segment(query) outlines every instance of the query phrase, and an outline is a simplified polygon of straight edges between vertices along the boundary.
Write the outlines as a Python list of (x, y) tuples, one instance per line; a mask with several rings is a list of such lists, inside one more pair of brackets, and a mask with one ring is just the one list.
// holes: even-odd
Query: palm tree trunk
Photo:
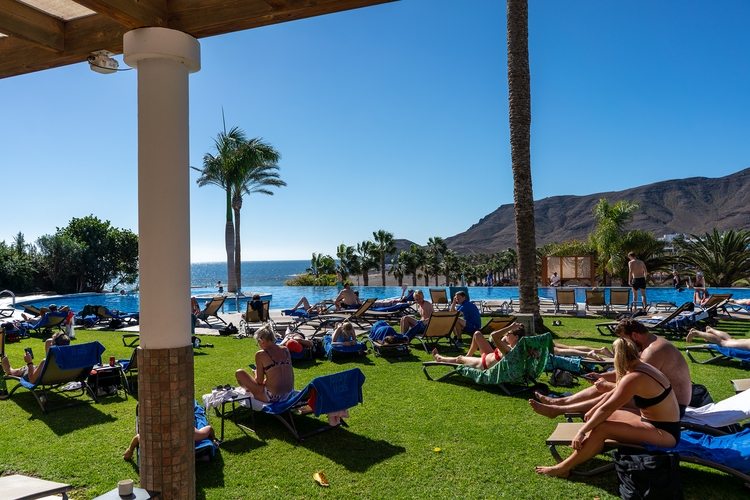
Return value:
[(237, 291), (242, 289), (241, 281), (241, 253), (240, 230), (240, 210), (234, 207), (235, 223), (234, 222), (235, 230), (234, 267), (234, 271), (236, 278)]
[(227, 219), (225, 231), (225, 243), (227, 258), (227, 291), (234, 294), (237, 290), (237, 287), (234, 262), (234, 228), (232, 218), (231, 198), (230, 191), (227, 189)]
[(528, 48), (528, 0), (507, 0), (508, 74), (509, 96), (509, 119), (512, 168), (514, 180), (514, 210), (518, 256), (520, 312), (533, 314), (540, 331), (544, 330), (542, 319), (540, 314), (536, 276), (536, 251), (534, 209), (531, 169), (530, 146), (531, 106), (529, 57)]
[(381, 258), (381, 266), (382, 286), (385, 287), (386, 285), (386, 278), (385, 257), (385, 253)]
[(415, 288), (417, 285), (417, 275), (416, 270), (412, 275), (412, 283)]
[(363, 278), (363, 286), (369, 286), (369, 269), (364, 269), (363, 272), (362, 276)]

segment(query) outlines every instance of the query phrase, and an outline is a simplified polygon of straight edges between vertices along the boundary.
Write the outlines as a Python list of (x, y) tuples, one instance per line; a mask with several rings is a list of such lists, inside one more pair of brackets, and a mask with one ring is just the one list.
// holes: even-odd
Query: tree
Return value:
[(603, 283), (607, 285), (607, 272), (611, 275), (616, 275), (626, 262), (626, 256), (628, 252), (624, 249), (623, 245), (625, 234), (625, 225), (634, 218), (634, 213), (640, 208), (637, 204), (622, 200), (611, 206), (606, 198), (602, 198), (594, 208), (593, 212), (597, 223), (596, 231), (590, 236), (592, 244), (596, 249), (603, 272)]
[(450, 284), (453, 271), (458, 268), (458, 256), (453, 250), (447, 249), (443, 255), (443, 263), (442, 270), (445, 276), (445, 283), (447, 287)]
[(138, 246), (138, 236), (126, 229), (119, 229), (112, 227), (109, 221), (102, 221), (92, 215), (83, 218), (73, 218), (66, 228), (58, 228), (57, 233), (66, 235), (80, 244), (85, 246), (72, 271), (77, 278), (75, 288), (78, 293), (89, 289), (98, 292), (104, 291), (104, 286), (116, 279), (118, 283), (134, 283), (137, 278)]
[(427, 244), (427, 251), (430, 261), (429, 263), (430, 273), (435, 276), (435, 286), (438, 286), (438, 276), (441, 271), (440, 263), (441, 257), (444, 258), (445, 253), (448, 249), (446, 244), (442, 237), (437, 236), (435, 237), (429, 237)]
[(360, 271), (359, 260), (357, 256), (355, 247), (346, 245), (342, 243), (337, 248), (336, 256), (339, 260), (338, 272), (342, 275), (342, 279), (346, 280), (349, 275), (357, 275)]
[(199, 187), (210, 185), (218, 186), (225, 191), (226, 200), (225, 247), (227, 258), (227, 291), (233, 293), (237, 291), (237, 285), (234, 248), (235, 242), (232, 208), (232, 187), (239, 177), (237, 165), (239, 158), (239, 152), (242, 146), (247, 140), (243, 131), (236, 126), (227, 133), (225, 128), (214, 141), (214, 145), (217, 152), (216, 156), (209, 153), (204, 154), (202, 169), (191, 167), (201, 173), (200, 177), (196, 181)]
[(357, 243), (356, 251), (359, 257), (360, 263), (360, 270), (362, 274), (364, 286), (369, 286), (369, 271), (372, 269), (378, 269), (379, 255), (376, 245), (374, 242), (367, 240), (358, 244)]
[(399, 263), (403, 265), (405, 275), (412, 275), (412, 284), (415, 288), (417, 285), (417, 270), (418, 266), (415, 259), (415, 255), (411, 252), (408, 252), (403, 249), (398, 256)]
[(9, 246), (3, 241), (0, 244), (0, 290), (5, 289), (12, 289), (17, 293), (30, 291), (34, 289), (34, 277), (37, 271), (36, 267), (28, 254), (24, 253), (19, 254), (16, 248)]
[(539, 307), (536, 273), (536, 249), (533, 192), (531, 170), (530, 145), (531, 110), (529, 56), (528, 47), (528, 0), (507, 0), (508, 74), (511, 160), (514, 183), (514, 215), (516, 230), (516, 244), (518, 251), (518, 267), (520, 312), (534, 314), (536, 324), (540, 330), (544, 329)]
[(275, 194), (269, 188), (286, 186), (285, 182), (280, 179), (278, 175), (280, 155), (271, 145), (265, 142), (260, 138), (253, 138), (241, 144), (238, 149), (235, 166), (236, 172), (231, 173), (230, 177), (232, 196), (232, 206), (234, 213), (234, 269), (237, 289), (241, 289), (241, 246), (240, 213), (243, 203), (243, 194), (250, 195), (254, 193), (269, 195)]
[(723, 287), (730, 286), (738, 280), (747, 278), (750, 273), (750, 231), (744, 230), (730, 230), (720, 234), (715, 227), (712, 232), (701, 236), (691, 235), (690, 239), (680, 243), (683, 250), (680, 260), (687, 265), (698, 267), (703, 271), (706, 282), (714, 286)]
[(414, 280), (414, 286), (416, 286), (417, 273), (419, 269), (423, 269), (425, 280), (425, 286), (430, 286), (428, 281), (429, 277), (426, 271), (427, 257), (426, 251), (421, 247), (420, 247), (415, 244), (410, 244), (410, 252), (413, 256), (415, 267), (413, 282)]
[[(406, 267), (404, 262), (399, 258), (401, 255), (400, 253), (399, 256), (391, 259), (391, 266), (389, 272), (391, 274), (397, 279), (398, 286), (403, 286), (403, 279), (406, 273), (405, 272)], [(403, 250), (402, 253), (406, 253)]]
[(386, 287), (386, 270), (385, 261), (388, 254), (393, 254), (396, 250), (395, 240), (393, 234), (382, 229), (375, 232), (373, 232), (373, 237), (377, 255), (379, 259), (382, 279), (382, 286)]
[(77, 267), (77, 263), (84, 260), (84, 253), (86, 249), (86, 245), (77, 241), (67, 234), (59, 232), (54, 235), (43, 235), (36, 241), (40, 251), (42, 269), (50, 279), (53, 289), (60, 293), (64, 293), (76, 291), (76, 277), (74, 273)]

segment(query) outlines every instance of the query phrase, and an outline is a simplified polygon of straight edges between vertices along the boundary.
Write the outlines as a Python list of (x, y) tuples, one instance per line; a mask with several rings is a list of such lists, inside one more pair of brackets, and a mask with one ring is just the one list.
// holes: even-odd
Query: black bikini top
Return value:
[(650, 407), (655, 405), (661, 402), (668, 397), (672, 390), (672, 386), (664, 387), (663, 384), (649, 373), (637, 370), (634, 370), (640, 373), (647, 375), (657, 382), (664, 390), (660, 395), (650, 398), (644, 398), (637, 395), (633, 396), (633, 402), (637, 408), (641, 409)]
[[(264, 367), (264, 371), (268, 371), (271, 368), (280, 365), (285, 365), (283, 364), (291, 365), (291, 361), (292, 360), (288, 359), (281, 361), (276, 361), (267, 350), (263, 351), (266, 353), (273, 362), (272, 364), (265, 366)], [(289, 356), (287, 353), (287, 358), (289, 358)]]

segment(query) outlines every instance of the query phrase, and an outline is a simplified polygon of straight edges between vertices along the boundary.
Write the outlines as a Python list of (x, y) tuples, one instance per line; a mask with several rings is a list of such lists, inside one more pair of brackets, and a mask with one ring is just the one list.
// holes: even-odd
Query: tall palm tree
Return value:
[(606, 198), (601, 198), (593, 210), (597, 226), (594, 232), (590, 237), (591, 242), (596, 249), (600, 262), (603, 267), (603, 281), (606, 285), (607, 271), (611, 275), (616, 275), (622, 268), (626, 261), (627, 252), (623, 247), (623, 241), (626, 233), (625, 225), (633, 219), (635, 212), (640, 208), (637, 204), (623, 200), (611, 205)]
[(360, 270), (362, 274), (364, 286), (369, 286), (369, 271), (372, 269), (378, 269), (379, 256), (376, 244), (371, 241), (367, 240), (357, 245), (356, 249), (360, 262)]
[(226, 129), (218, 135), (214, 142), (217, 153), (214, 157), (210, 152), (204, 155), (202, 168), (190, 167), (202, 174), (197, 180), (198, 187), (214, 185), (223, 189), (226, 194), (226, 209), (225, 244), (227, 259), (227, 290), (232, 293), (237, 291), (234, 248), (235, 242), (232, 212), (232, 188), (237, 178), (237, 171), (238, 151), (246, 141), (246, 137), (243, 131), (237, 127), (233, 127), (227, 134)]
[(438, 276), (441, 270), (440, 267), (440, 263), (441, 257), (444, 257), (445, 253), (448, 249), (444, 239), (438, 236), (428, 238), (427, 247), (427, 251), (430, 258), (430, 271), (435, 277), (435, 286), (438, 286)]
[(425, 286), (430, 286), (428, 281), (429, 277), (426, 271), (427, 257), (426, 251), (421, 247), (415, 244), (410, 244), (410, 252), (413, 256), (415, 264), (415, 271), (413, 280), (414, 282), (414, 286), (416, 286), (417, 273), (420, 268), (424, 272), (425, 282)]
[(336, 255), (339, 260), (338, 272), (342, 275), (342, 279), (345, 280), (351, 275), (359, 273), (359, 261), (357, 256), (355, 247), (341, 243), (337, 248)]
[(393, 254), (396, 250), (395, 240), (393, 234), (382, 229), (375, 232), (373, 232), (373, 237), (376, 248), (377, 254), (380, 260), (380, 266), (382, 281), (382, 286), (386, 287), (386, 270), (385, 261), (388, 254)]
[(277, 164), (281, 157), (279, 153), (269, 144), (265, 142), (260, 138), (254, 138), (245, 142), (239, 147), (236, 165), (237, 172), (233, 175), (231, 187), (232, 193), (232, 207), (234, 211), (235, 254), (234, 263), (237, 288), (241, 290), (241, 253), (240, 212), (243, 202), (243, 195), (250, 195), (254, 193), (269, 195), (275, 194), (269, 188), (286, 186), (285, 182), (280, 179), (278, 172), (279, 168)]
[(451, 281), (452, 272), (458, 268), (458, 256), (453, 250), (447, 249), (443, 255), (443, 263), (442, 270), (445, 276), (445, 283), (447, 287)]
[(404, 262), (400, 260), (397, 256), (391, 259), (391, 266), (389, 272), (391, 274), (397, 279), (398, 286), (402, 286), (404, 277), (406, 273), (405, 272), (406, 267)]
[(536, 273), (536, 250), (533, 191), (532, 184), (530, 146), (531, 109), (529, 56), (528, 47), (528, 0), (507, 0), (508, 85), (509, 89), (509, 113), (511, 160), (514, 183), (514, 212), (518, 258), (520, 312), (533, 314), (540, 331), (544, 329), (539, 307)]
[(402, 250), (397, 258), (399, 262), (403, 264), (404, 268), (404, 274), (412, 276), (412, 284), (415, 288), (417, 285), (417, 270), (418, 266), (416, 262), (415, 256), (413, 253)]

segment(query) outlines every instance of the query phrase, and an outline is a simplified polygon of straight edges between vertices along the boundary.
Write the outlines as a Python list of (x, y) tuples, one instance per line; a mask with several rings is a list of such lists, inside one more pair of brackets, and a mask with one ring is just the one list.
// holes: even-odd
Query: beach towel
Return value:
[(328, 414), (345, 410), (363, 402), (362, 386), (366, 377), (359, 368), (353, 368), (345, 371), (313, 379), (309, 384), (315, 391), (308, 402), (316, 417), (322, 414)]
[(552, 371), (555, 369), (560, 369), (565, 370), (577, 375), (598, 371), (596, 365), (591, 363), (582, 362), (583, 357), (569, 357), (550, 354), (544, 371)]
[(487, 370), (481, 370), (465, 365), (460, 365), (455, 369), (459, 374), (467, 377), (480, 384), (525, 384), (538, 378), (546, 366), (548, 357), (553, 348), (552, 339), (548, 332), (542, 335), (522, 337), (516, 346), (495, 365)]
[(728, 357), (738, 359), (744, 361), (750, 361), (750, 351), (746, 350), (724, 347), (714, 344), (707, 344), (705, 347), (713, 349), (717, 351), (723, 355)]
[[(208, 425), (208, 421), (206, 416), (205, 409), (194, 399), (194, 425), (195, 429), (200, 429)], [(211, 439), (205, 439), (200, 441), (195, 441), (195, 447), (196, 451), (206, 448), (212, 457), (216, 451), (216, 447)]]
[(50, 346), (50, 352), (54, 353), (54, 360), (61, 370), (71, 370), (90, 367), (101, 363), (101, 354), (105, 351), (105, 347), (97, 341), (85, 343), (62, 346)]
[(750, 473), (750, 429), (746, 429), (738, 433), (720, 436), (713, 436), (693, 431), (686, 430), (681, 432), (681, 440), (675, 448), (667, 449), (646, 444), (646, 448), (652, 451), (656, 450), (679, 453), (681, 455), (693, 456), (721, 464), (744, 473)]
[(403, 339), (408, 341), (407, 336), (396, 333), (395, 329), (387, 324), (385, 321), (381, 320), (374, 323), (372, 327), (369, 336), (370, 340), (376, 342), (383, 343), (387, 336), (392, 336), (398, 339)]
[(750, 390), (749, 390), (715, 403), (710, 403), (697, 408), (691, 407), (687, 407), (685, 414), (682, 420), (686, 422), (714, 427), (721, 427), (735, 424), (750, 418)]
[(333, 351), (344, 353), (363, 353), (366, 349), (366, 343), (358, 341), (355, 345), (333, 345), (332, 340), (332, 334), (328, 334), (323, 337), (323, 343), (324, 347), (328, 360), (331, 360)]

